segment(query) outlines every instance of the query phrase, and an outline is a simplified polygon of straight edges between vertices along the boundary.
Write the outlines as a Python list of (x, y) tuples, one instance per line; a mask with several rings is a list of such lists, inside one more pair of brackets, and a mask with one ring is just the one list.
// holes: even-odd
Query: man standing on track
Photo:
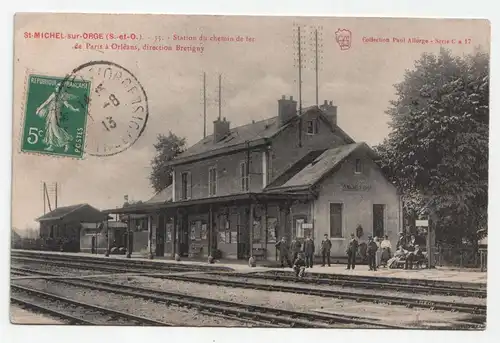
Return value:
[(331, 266), (330, 261), (330, 253), (332, 245), (331, 241), (329, 239), (327, 233), (326, 235), (325, 233), (324, 238), (321, 243), (322, 262), (322, 266), (325, 266), (325, 259), (327, 260), (328, 264), (328, 266)]
[(314, 242), (309, 234), (304, 243), (304, 252), (306, 260), (306, 267), (311, 268), (313, 267), (313, 261), (315, 249)]
[(358, 242), (356, 238), (355, 237), (354, 233), (351, 233), (351, 238), (348, 244), (346, 251), (348, 259), (348, 264), (346, 269), (348, 270), (351, 269), (351, 265), (353, 270), (355, 269), (356, 261), (356, 257), (358, 246)]

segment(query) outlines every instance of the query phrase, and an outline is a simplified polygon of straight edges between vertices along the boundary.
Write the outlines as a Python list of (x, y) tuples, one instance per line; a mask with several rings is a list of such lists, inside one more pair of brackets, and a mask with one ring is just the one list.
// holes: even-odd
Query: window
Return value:
[(330, 206), (330, 237), (335, 238), (342, 238), (343, 236), (342, 223), (342, 207), (343, 205), (339, 203), (331, 203)]
[(355, 172), (356, 174), (360, 174), (362, 172), (362, 168), (361, 159), (356, 159), (355, 162)]
[(249, 187), (249, 176), (246, 162), (241, 162), (240, 165), (239, 169), (240, 177), (240, 189), (243, 193), (244, 192), (248, 191)]
[(318, 119), (314, 119), (307, 122), (307, 133), (310, 134), (317, 134), (319, 130), (319, 123)]
[(209, 169), (209, 192), (209, 196), (213, 196), (216, 195), (217, 189), (217, 171), (215, 167), (213, 167)]
[(385, 205), (381, 204), (373, 204), (373, 236), (376, 237), (380, 238), (384, 236), (384, 219)]
[(303, 225), (305, 222), (305, 218), (301, 217), (296, 217), (294, 221), (295, 230), (295, 234), (294, 237), (297, 238), (304, 238), (305, 236)]
[(181, 175), (181, 200), (185, 200), (188, 199), (189, 195), (188, 196), (189, 184), (189, 173), (187, 172), (183, 172)]

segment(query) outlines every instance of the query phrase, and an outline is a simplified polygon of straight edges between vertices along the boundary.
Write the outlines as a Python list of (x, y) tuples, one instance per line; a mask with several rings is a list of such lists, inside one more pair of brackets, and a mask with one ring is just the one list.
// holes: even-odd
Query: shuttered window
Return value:
[(342, 223), (342, 209), (343, 205), (339, 203), (331, 203), (330, 206), (330, 237), (335, 238), (342, 238), (343, 236)]

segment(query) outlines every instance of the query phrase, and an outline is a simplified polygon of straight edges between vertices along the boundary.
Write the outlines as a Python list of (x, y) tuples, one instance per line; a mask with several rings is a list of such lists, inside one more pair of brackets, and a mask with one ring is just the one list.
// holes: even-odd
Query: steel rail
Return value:
[(326, 297), (387, 304), (392, 305), (399, 305), (407, 307), (417, 307), (437, 310), (454, 311), (485, 315), (487, 306), (467, 303), (460, 303), (444, 301), (436, 301), (419, 298), (412, 298), (397, 296), (378, 294), (368, 294), (352, 292), (299, 287), (295, 286), (281, 285), (273, 285), (221, 279), (191, 276), (171, 275), (153, 275), (154, 278), (168, 279), (187, 282), (191, 282), (231, 287), (280, 292), (285, 292)]
[(51, 308), (34, 303), (34, 302), (19, 298), (11, 295), (10, 300), (11, 298), (11, 303), (17, 304), (32, 311), (45, 313), (58, 318), (69, 322), (69, 324), (76, 325), (95, 325), (92, 322), (67, 314), (63, 312), (52, 309)]
[(374, 280), (370, 277), (355, 276), (355, 279), (349, 275), (339, 275), (337, 274), (332, 277), (319, 278), (311, 276), (299, 279), (293, 276), (271, 274), (261, 273), (263, 274), (251, 273), (240, 274), (238, 273), (209, 273), (213, 275), (218, 275), (226, 277), (242, 277), (252, 279), (259, 279), (307, 284), (335, 285), (345, 287), (369, 289), (392, 290), (413, 293), (418, 293), (442, 295), (454, 295), (468, 297), (486, 298), (487, 294), (485, 290), (459, 287), (451, 287), (416, 285), (409, 283), (398, 283), (388, 282), (384, 280)]
[[(119, 317), (141, 324), (139, 325), (160, 326), (172, 326), (172, 324), (162, 322), (148, 318), (120, 311), (86, 303), (68, 298), (45, 292), (36, 289), (23, 286), (17, 285), (11, 283), (11, 292), (13, 290), (17, 292), (24, 292), (37, 297), (42, 298), (49, 299), (71, 305), (103, 313), (106, 315), (110, 315), (113, 317)], [(86, 321), (92, 325), (99, 325), (99, 323), (91, 322)]]

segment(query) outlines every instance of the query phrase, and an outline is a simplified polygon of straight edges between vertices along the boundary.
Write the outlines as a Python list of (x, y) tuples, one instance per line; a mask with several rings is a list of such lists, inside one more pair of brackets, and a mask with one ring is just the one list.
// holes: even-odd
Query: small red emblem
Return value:
[(352, 35), (351, 31), (346, 29), (338, 29), (335, 33), (336, 41), (339, 45), (342, 51), (343, 50), (347, 50), (351, 48)]

